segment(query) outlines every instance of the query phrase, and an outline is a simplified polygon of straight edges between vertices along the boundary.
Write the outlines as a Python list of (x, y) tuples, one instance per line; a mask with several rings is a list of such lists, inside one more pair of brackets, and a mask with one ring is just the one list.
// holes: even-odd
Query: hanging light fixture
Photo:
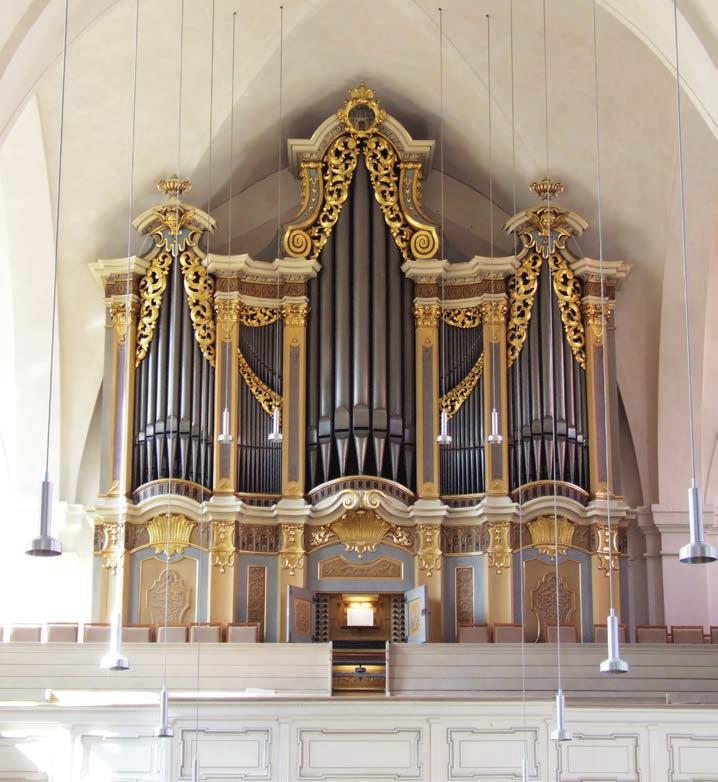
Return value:
[(551, 734), (552, 741), (561, 742), (571, 741), (573, 738), (571, 731), (566, 728), (565, 721), (565, 698), (562, 689), (558, 689), (555, 700), (556, 716), (556, 726)]
[(695, 446), (695, 430), (692, 383), (692, 360), (689, 307), (686, 215), (685, 202), (683, 144), (680, 75), (678, 25), (677, 0), (673, 1), (676, 84), (676, 108), (678, 145), (682, 252), (684, 307), (687, 371), (691, 480), (688, 492), (688, 505), (690, 542), (679, 550), (679, 561), (688, 564), (696, 564), (714, 562), (718, 557), (718, 552), (714, 546), (705, 542), (702, 515), (702, 508), (700, 488), (697, 481)]
[[(602, 343), (604, 347), (602, 355), (603, 388), (608, 388), (607, 352), (605, 348), (607, 344), (606, 332), (607, 318), (605, 300), (605, 287), (601, 179), (601, 149), (598, 68), (597, 17), (597, 3), (593, 1), (593, 47), (595, 118), (596, 169), (598, 221), (600, 293), (601, 305)], [(611, 499), (609, 467), (609, 436), (605, 435), (605, 459), (607, 474), (607, 524), (608, 544), (609, 614), (607, 621), (607, 634), (608, 656), (600, 665), (601, 673), (627, 673), (630, 667), (620, 656), (619, 646), (618, 621), (614, 608), (613, 575), (613, 537), (611, 519)], [(604, 427), (607, 434), (609, 426), (608, 400), (604, 394)]]
[(169, 713), (168, 692), (164, 683), (161, 691), (159, 703), (160, 709), (160, 719), (158, 727), (155, 729), (154, 734), (156, 738), (172, 738), (174, 735), (174, 731), (169, 722)]
[[(443, 29), (443, 9), (439, 6), (439, 63), (440, 85), (440, 153), (441, 179), (440, 185), (441, 239), (441, 248), (442, 264), (444, 259), (444, 229), (445, 225), (444, 198), (444, 86)], [(439, 312), (441, 320), (441, 332), (440, 339), (442, 376), (446, 382), (445, 322), (443, 309), (445, 288), (444, 275), (442, 271), (441, 284), (441, 303)], [(436, 440), (439, 445), (448, 445), (452, 443), (452, 438), (448, 431), (449, 416), (447, 411), (442, 408), (439, 415), (439, 433)]]
[(60, 106), (60, 123), (55, 226), (51, 318), (51, 332), (49, 366), (48, 401), (45, 464), (45, 473), (41, 488), (40, 535), (31, 541), (25, 553), (30, 556), (43, 557), (53, 557), (63, 554), (60, 539), (51, 536), (52, 485), (49, 476), (49, 460), (53, 391), (57, 296), (57, 282), (60, 212), (62, 188), (62, 176), (65, 100), (66, 72), (68, 39), (69, 0), (65, 1), (63, 49)]
[[(232, 46), (231, 69), (231, 100), (230, 123), (230, 160), (229, 183), (228, 216), (228, 254), (231, 258), (232, 250), (232, 210), (234, 159), (234, 128), (235, 106), (235, 65), (236, 43), (236, 11), (232, 18)], [(229, 408), (231, 392), (230, 378), (231, 374), (231, 357), (230, 366), (225, 372), (225, 404), (221, 416), (221, 429), (217, 438), (218, 442), (225, 444), (232, 443), (233, 439), (231, 431), (230, 413)]]
[(103, 657), (100, 663), (100, 667), (105, 670), (116, 671), (122, 671), (130, 669), (128, 657), (122, 654), (121, 647), (122, 616), (120, 611), (116, 611), (112, 618), (110, 632), (110, 644), (109, 651)]
[[(277, 191), (277, 260), (282, 256), (281, 205), (281, 176), (283, 124), (283, 5), (279, 5), (280, 16), (279, 35), (280, 42), (279, 57), (278, 114)], [(279, 341), (281, 308), (281, 281), (278, 267), (277, 269), (277, 317), (275, 329), (275, 366), (280, 367), (280, 345)], [(281, 401), (279, 401), (272, 411), (272, 426), (268, 438), (269, 442), (276, 443), (281, 443), (283, 439), (281, 428)]]

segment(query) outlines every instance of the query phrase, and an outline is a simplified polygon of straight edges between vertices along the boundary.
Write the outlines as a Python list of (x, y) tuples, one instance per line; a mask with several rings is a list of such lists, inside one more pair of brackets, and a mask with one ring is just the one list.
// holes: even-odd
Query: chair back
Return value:
[(558, 626), (554, 625), (547, 625), (547, 643), (557, 643), (557, 639), (562, 643), (578, 643), (578, 636), (576, 627), (573, 625), (562, 625)]
[(206, 624), (197, 623), (190, 625), (189, 631), (189, 641), (192, 643), (220, 643), (222, 640), (222, 629), (220, 625)]
[(671, 627), (671, 636), (674, 644), (702, 644), (705, 642), (704, 637), (704, 630), (703, 626), (694, 625), (692, 626), (674, 626)]
[(490, 627), (486, 625), (467, 625), (465, 626), (459, 626), (457, 632), (457, 639), (459, 643), (491, 643), (491, 638)]
[(236, 623), (227, 625), (227, 630), (226, 641), (229, 643), (255, 643), (258, 641), (259, 627), (258, 623)]
[(162, 625), (157, 627), (156, 632), (156, 639), (157, 643), (185, 643), (187, 640), (187, 627), (183, 625)]
[(78, 624), (74, 623), (47, 623), (45, 630), (45, 642), (52, 643), (58, 642), (71, 643), (76, 643), (78, 639)]
[(636, 642), (641, 643), (664, 644), (669, 642), (667, 625), (636, 625)]
[(83, 642), (88, 643), (108, 643), (110, 639), (111, 628), (109, 624), (105, 623), (88, 623), (83, 626)]
[(148, 643), (152, 641), (152, 627), (149, 625), (130, 625), (122, 627), (122, 639), (123, 643)]
[(521, 643), (522, 637), (522, 629), (521, 625), (513, 624), (495, 624), (493, 634), (495, 643)]
[(41, 625), (11, 625), (8, 629), (7, 643), (32, 643), (41, 641), (41, 633), (42, 629)]

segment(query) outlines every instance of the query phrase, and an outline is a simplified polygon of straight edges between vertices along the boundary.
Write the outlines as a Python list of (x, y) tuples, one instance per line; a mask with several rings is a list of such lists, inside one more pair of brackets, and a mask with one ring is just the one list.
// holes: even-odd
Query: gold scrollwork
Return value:
[(173, 259), (171, 253), (165, 250), (160, 252), (152, 261), (146, 273), (141, 280), (139, 285), (140, 305), (139, 319), (137, 331), (136, 358), (137, 367), (146, 356), (153, 337), (159, 315), (162, 298), (167, 282), (167, 275)]
[(581, 316), (581, 289), (580, 284), (561, 253), (555, 252), (550, 255), (549, 262), (553, 280), (553, 285), (557, 298), (567, 340), (576, 360), (582, 368), (586, 368), (585, 339), (584, 327)]
[(285, 323), (288, 326), (303, 326), (306, 322), (309, 312), (309, 304), (306, 302), (293, 302), (282, 305), (281, 313)]
[(536, 293), (538, 288), (538, 278), (542, 263), (541, 253), (536, 252), (528, 252), (515, 275), (508, 282), (509, 302), (509, 323), (507, 333), (507, 359), (509, 368), (519, 356), (526, 338)]
[(434, 327), (438, 325), (440, 316), (440, 308), (438, 304), (434, 303), (419, 303), (414, 306), (412, 311), (418, 326), (423, 327)]
[(109, 316), (110, 322), (115, 332), (115, 336), (117, 344), (121, 345), (125, 343), (128, 329), (137, 311), (137, 305), (135, 300), (111, 300), (109, 307)]
[(497, 575), (501, 574), (503, 570), (508, 569), (511, 564), (511, 549), (510, 540), (511, 522), (489, 522), (487, 527), (489, 542), (487, 550), (487, 554), (488, 564), (490, 568), (495, 569)]
[(445, 309), (442, 312), (444, 322), (448, 325), (458, 328), (466, 329), (478, 327), (481, 323), (482, 314), (481, 307), (476, 306)]
[(156, 553), (164, 551), (168, 557), (181, 553), (190, 545), (191, 534), (197, 523), (180, 514), (167, 513), (154, 516), (147, 524), (150, 545), (155, 548)]
[(596, 302), (583, 303), (583, 312), (584, 326), (592, 339), (592, 343), (597, 347), (602, 347), (604, 335), (604, 331), (612, 328), (613, 305), (613, 301), (604, 301), (604, 303)]
[(213, 316), (212, 306), (214, 290), (214, 283), (201, 260), (193, 250), (180, 253), (180, 262), (183, 274), (185, 290), (187, 294), (190, 314), (196, 340), (204, 356), (211, 366), (215, 366), (215, 349), (216, 327)]
[(238, 369), (240, 375), (250, 391), (267, 415), (271, 416), (276, 408), (281, 408), (281, 395), (274, 391), (262, 381), (249, 365), (241, 350), (237, 347)]
[(472, 393), (479, 381), (484, 369), (484, 355), (482, 352), (476, 362), (467, 374), (455, 387), (439, 398), (439, 402), (440, 410), (444, 410), (449, 418), (453, 417), (460, 409), (464, 403)]
[(568, 547), (572, 545), (576, 525), (565, 517), (560, 517), (556, 520), (553, 516), (541, 516), (527, 524), (531, 538), (532, 545), (541, 553), (554, 559), (557, 551), (561, 555), (565, 555)]
[(304, 528), (302, 524), (282, 523), (280, 526), (281, 538), (280, 561), (280, 567), (285, 570), (288, 570), (290, 575), (294, 575), (297, 569), (303, 569), (304, 552), (303, 541)]
[(210, 548), (211, 560), (213, 566), (218, 568), (221, 573), (225, 573), (227, 567), (231, 567), (234, 563), (235, 554), (234, 545), (234, 532), (235, 526), (233, 522), (221, 521), (211, 521), (211, 544)]
[(431, 577), (434, 571), (440, 570), (441, 566), (441, 556), (442, 554), (440, 542), (441, 530), (441, 524), (417, 524), (419, 547), (417, 554), (418, 558), (418, 566), (420, 571), (425, 571), (428, 577)]
[(276, 322), (279, 317), (279, 310), (275, 307), (254, 306), (243, 304), (240, 311), (240, 321), (242, 325), (255, 328), (267, 326)]

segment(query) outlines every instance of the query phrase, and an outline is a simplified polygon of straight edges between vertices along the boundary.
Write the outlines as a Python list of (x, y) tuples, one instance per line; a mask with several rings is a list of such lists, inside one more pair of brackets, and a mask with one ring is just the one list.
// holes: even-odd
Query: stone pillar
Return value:
[(660, 533), (654, 524), (650, 507), (637, 508), (637, 524), (645, 539), (645, 552), (644, 556), (646, 575), (646, 586), (648, 609), (648, 624), (659, 625), (665, 623), (662, 562), (661, 557), (661, 537)]
[(486, 567), (484, 571), (484, 598), (486, 609), (486, 619), (489, 624), (513, 622), (513, 587), (512, 554), (510, 539), (511, 525), (510, 521), (487, 522), (486, 526), (488, 533), (488, 546), (486, 554)]
[(231, 513), (229, 518), (219, 519), (213, 518), (210, 522), (209, 561), (210, 568), (209, 575), (209, 600), (208, 617), (210, 622), (225, 624), (235, 621), (236, 617), (236, 603), (237, 595), (235, 585), (237, 555), (235, 549), (235, 523), (231, 518)]
[(438, 299), (422, 299), (416, 298), (414, 308), (414, 314), (416, 321), (416, 368), (417, 496), (424, 500), (438, 500), (440, 488), (440, 465), (437, 439), (438, 433), (439, 403), (439, 367), (438, 328), (440, 313)]
[(484, 370), (484, 428), (487, 438), (492, 431), (492, 409), (498, 410), (499, 429), (502, 439), (501, 443), (490, 444), (487, 440), (485, 446), (486, 479), (485, 481), (487, 496), (504, 496), (508, 494), (509, 480), (507, 370), (506, 341), (506, 315), (508, 307), (506, 294), (489, 294), (482, 303)]
[[(236, 445), (238, 430), (238, 361), (240, 301), (238, 293), (215, 293), (216, 331), (216, 358), (214, 414), (214, 475), (213, 486), (215, 495), (233, 495), (237, 487), (237, 449)], [(219, 437), (223, 426), (223, 414), (226, 408), (229, 414), (229, 425), (228, 430), (232, 440), (220, 441)]]
[(441, 642), (443, 638), (443, 575), (441, 571), (442, 558), (441, 541), (441, 524), (437, 522), (417, 524), (417, 529), (419, 546), (416, 558), (416, 567), (415, 580), (416, 586), (426, 585), (427, 589), (428, 625), (428, 641), (433, 642)]
[(283, 339), (282, 426), (282, 499), (300, 500), (304, 497), (305, 481), (306, 382), (306, 323), (309, 310), (308, 302), (306, 296), (284, 300), (281, 312), (284, 320)]
[(306, 587), (306, 558), (304, 546), (304, 527), (303, 523), (283, 522), (280, 525), (279, 578), (278, 589), (279, 639), (282, 643), (288, 641), (287, 609), (287, 594), (289, 586)]

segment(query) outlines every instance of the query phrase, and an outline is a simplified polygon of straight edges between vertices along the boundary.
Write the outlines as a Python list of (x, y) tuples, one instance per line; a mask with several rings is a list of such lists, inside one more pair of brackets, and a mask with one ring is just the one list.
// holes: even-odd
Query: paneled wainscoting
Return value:
[(406, 701), (388, 699), (262, 700), (201, 703), (197, 723), (195, 704), (188, 698), (170, 703), (174, 738), (160, 740), (152, 737), (157, 715), (154, 706), (3, 708), (0, 724), (0, 779), (16, 782), (181, 782), (190, 781), (195, 748), (199, 752), (201, 781), (228, 782), (233, 780), (379, 782), (418, 780), (427, 782), (520, 780), (520, 763), (526, 748), (530, 780), (573, 782), (690, 782), (715, 780), (718, 767), (718, 710), (669, 707), (633, 708), (600, 703), (589, 707), (568, 703), (567, 719), (575, 738), (557, 749), (548, 738), (554, 722), (551, 702), (529, 702), (524, 715), (521, 703)]

